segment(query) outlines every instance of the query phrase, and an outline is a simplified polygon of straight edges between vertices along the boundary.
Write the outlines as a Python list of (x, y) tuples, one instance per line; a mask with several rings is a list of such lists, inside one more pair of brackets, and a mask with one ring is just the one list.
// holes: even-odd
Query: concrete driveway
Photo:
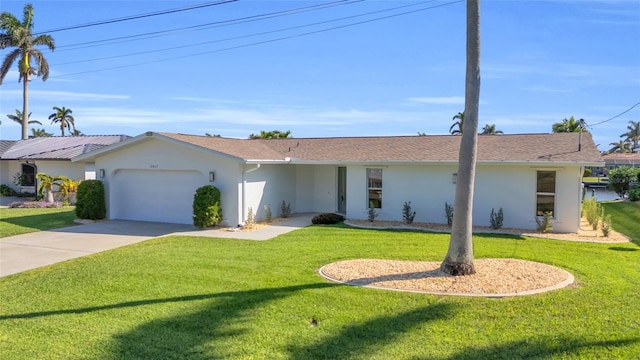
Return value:
[(189, 232), (197, 230), (194, 226), (188, 225), (114, 220), (89, 224), (0, 238), (0, 277), (95, 253), (143, 241), (152, 238), (169, 235), (178, 232)]
[(0, 238), (0, 277), (108, 250), (154, 238), (171, 235), (198, 236), (221, 238), (230, 238), (250, 240), (266, 240), (311, 224), (311, 219), (314, 214), (297, 214), (285, 221), (250, 232), (239, 232), (207, 229), (202, 230), (190, 225), (147, 222), (118, 220), (103, 221), (94, 223)]

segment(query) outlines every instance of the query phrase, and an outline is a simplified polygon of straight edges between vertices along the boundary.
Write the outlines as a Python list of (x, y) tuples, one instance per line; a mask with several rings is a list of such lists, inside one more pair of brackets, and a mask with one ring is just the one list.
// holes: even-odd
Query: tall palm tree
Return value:
[(53, 107), (54, 112), (48, 117), (52, 124), (56, 123), (60, 123), (61, 136), (65, 137), (65, 128), (70, 129), (68, 133), (72, 133), (71, 129), (75, 130), (75, 120), (72, 115), (72, 110), (68, 109), (64, 107)]
[[(34, 37), (32, 33), (34, 12), (32, 4), (25, 4), (23, 12), (23, 21), (21, 22), (13, 15), (7, 11), (0, 14), (0, 49), (4, 49), (10, 47), (15, 48), (6, 55), (0, 69), (0, 86), (14, 62), (18, 59), (19, 81), (23, 81), (23, 114), (29, 114), (28, 103), (28, 85), (32, 75), (39, 77), (45, 82), (49, 75), (49, 66), (47, 61), (43, 54), (34, 47), (39, 46), (47, 46), (52, 52), (55, 48), (54, 40), (49, 34), (41, 34)], [(28, 122), (22, 122), (22, 139), (28, 139)]]
[[(581, 120), (576, 120), (573, 115), (569, 119), (565, 118), (560, 122), (552, 124), (552, 133), (573, 132), (579, 132), (583, 121)], [(587, 132), (583, 127), (582, 131)]]
[(620, 140), (617, 142), (613, 142), (609, 144), (613, 147), (610, 148), (607, 153), (631, 153), (632, 151), (631, 144), (629, 141), (625, 140)]
[(32, 135), (30, 136), (33, 137), (50, 137), (54, 135), (52, 133), (48, 133), (45, 129), (37, 129), (31, 128)]
[(488, 124), (484, 126), (481, 134), (486, 135), (490, 135), (503, 134), (503, 131), (499, 130), (496, 130), (496, 126), (495, 124), (491, 124), (491, 125)]
[(451, 119), (455, 121), (450, 128), (449, 131), (452, 135), (461, 135), (463, 132), (464, 116), (464, 112), (459, 112), (459, 113), (454, 116), (452, 116), (454, 117)]
[(465, 117), (459, 155), (459, 161), (454, 206), (454, 213), (449, 246), (447, 254), (440, 267), (441, 271), (454, 276), (469, 275), (476, 273), (473, 261), (472, 224), (473, 199), (478, 135), (478, 121), (480, 82), (480, 0), (467, 0), (466, 14), (467, 18), (466, 53), (465, 109), (464, 113)]
[(620, 136), (621, 138), (625, 138), (625, 141), (629, 142), (633, 145), (631, 149), (632, 151), (639, 148), (640, 138), (640, 121), (634, 121), (630, 120), (627, 126), (628, 131)]
[[(16, 109), (15, 110), (15, 115), (13, 114), (7, 114), (6, 116), (13, 121), (18, 123), (22, 125), (23, 121), (23, 114), (20, 110)], [(42, 123), (36, 120), (32, 120), (28, 120), (28, 124), (37, 124), (42, 125)], [(27, 118), (28, 119), (30, 119), (31, 114), (30, 112)]]

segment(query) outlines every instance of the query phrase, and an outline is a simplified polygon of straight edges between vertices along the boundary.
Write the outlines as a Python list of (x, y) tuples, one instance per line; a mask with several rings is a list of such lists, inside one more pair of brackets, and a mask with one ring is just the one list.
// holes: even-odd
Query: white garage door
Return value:
[(147, 221), (173, 223), (192, 224), (192, 212), (193, 197), (197, 188), (204, 185), (204, 177), (200, 172), (194, 171), (137, 170), (117, 170), (113, 178), (110, 188), (111, 204), (110, 217), (115, 219)]

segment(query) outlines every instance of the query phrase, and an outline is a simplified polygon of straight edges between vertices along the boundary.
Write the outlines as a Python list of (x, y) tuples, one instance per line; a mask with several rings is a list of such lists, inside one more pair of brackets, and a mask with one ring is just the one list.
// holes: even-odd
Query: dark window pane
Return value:
[(380, 190), (369, 190), (369, 208), (381, 208), (382, 196), (382, 191)]
[(547, 193), (555, 193), (556, 173), (555, 171), (537, 171), (537, 191), (538, 193), (542, 192)]
[(538, 216), (542, 216), (545, 212), (549, 212), (554, 213), (555, 196), (551, 195), (537, 195), (537, 200), (536, 215)]

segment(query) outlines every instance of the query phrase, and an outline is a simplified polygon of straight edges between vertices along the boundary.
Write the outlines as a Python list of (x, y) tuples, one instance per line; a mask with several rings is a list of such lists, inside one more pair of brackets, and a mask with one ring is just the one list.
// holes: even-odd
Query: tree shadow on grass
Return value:
[(417, 326), (432, 321), (451, 318), (454, 314), (453, 304), (438, 303), (396, 315), (386, 316), (373, 319), (362, 324), (348, 326), (333, 336), (321, 342), (308, 345), (291, 345), (288, 350), (292, 359), (343, 359), (352, 357), (357, 358), (366, 358), (366, 355), (394, 341), (408, 331)]
[[(610, 358), (620, 356), (611, 354), (611, 352), (614, 348), (627, 346), (640, 342), (640, 338), (621, 339), (617, 340), (587, 341), (567, 336), (554, 337), (548, 336), (531, 339), (516, 341), (505, 344), (486, 347), (469, 347), (451, 356), (445, 358), (442, 360), (475, 360), (498, 359), (547, 359), (556, 356), (569, 356), (583, 349), (592, 348), (593, 358)], [(426, 359), (433, 359), (432, 357), (418, 358), (417, 357), (413, 360)]]
[(74, 225), (74, 220), (76, 217), (74, 210), (70, 209), (69, 211), (65, 211), (47, 214), (38, 214), (4, 218), (1, 222), (39, 230), (46, 230)]

